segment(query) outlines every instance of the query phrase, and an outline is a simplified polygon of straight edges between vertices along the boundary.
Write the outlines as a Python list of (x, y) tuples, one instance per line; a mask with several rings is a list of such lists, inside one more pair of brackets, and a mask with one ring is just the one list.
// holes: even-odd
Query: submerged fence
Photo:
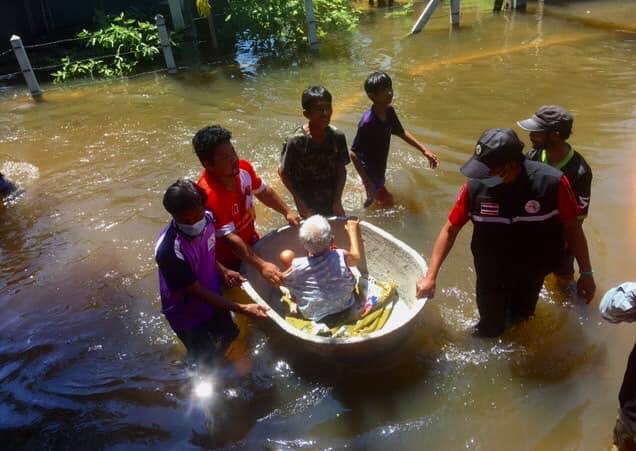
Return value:
[[(40, 99), (43, 93), (36, 75), (37, 71), (48, 71), (62, 67), (65, 63), (41, 66), (33, 68), (30, 61), (27, 50), (34, 49), (78, 41), (83, 41), (87, 39), (79, 37), (59, 40), (50, 42), (27, 45), (24, 45), (20, 36), (14, 35), (10, 39), (11, 49), (5, 51), (0, 54), (1, 58), (13, 52), (20, 69), (19, 71), (0, 75), (0, 80), (6, 80), (11, 79), (21, 74), (24, 78), (31, 96), (35, 99)], [(155, 23), (159, 33), (161, 51), (166, 67), (159, 71), (166, 71), (171, 74), (175, 74), (178, 70), (165, 20), (161, 14), (155, 15)], [(90, 61), (97, 58), (102, 59), (113, 58), (130, 54), (136, 52), (132, 51), (123, 53), (116, 53), (108, 55), (101, 55), (98, 57), (87, 58), (74, 61), (76, 63), (80, 63)], [(150, 72), (159, 72), (155, 70)]]

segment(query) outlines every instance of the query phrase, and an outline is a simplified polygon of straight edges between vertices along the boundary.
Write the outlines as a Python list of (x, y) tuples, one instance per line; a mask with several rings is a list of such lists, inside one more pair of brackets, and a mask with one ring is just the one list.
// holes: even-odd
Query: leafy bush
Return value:
[(106, 27), (96, 31), (82, 30), (76, 37), (83, 39), (86, 47), (99, 49), (104, 56), (73, 61), (68, 56), (61, 59), (63, 65), (61, 69), (51, 74), (55, 83), (63, 82), (73, 78), (90, 77), (114, 78), (129, 75), (140, 62), (153, 62), (160, 53), (160, 39), (156, 26), (150, 23), (126, 18), (122, 12), (119, 16), (115, 16)]
[[(258, 47), (281, 48), (303, 48), (308, 46), (308, 36), (304, 0), (228, 0), (226, 4), (225, 29), (233, 33), (239, 33), (242, 38), (252, 40)], [(358, 19), (358, 14), (352, 7), (349, 0), (313, 0), (314, 12), (317, 23), (317, 30), (319, 37), (324, 38), (328, 33), (338, 31), (349, 31), (357, 25)], [(215, 14), (214, 5), (212, 1), (212, 9)]]

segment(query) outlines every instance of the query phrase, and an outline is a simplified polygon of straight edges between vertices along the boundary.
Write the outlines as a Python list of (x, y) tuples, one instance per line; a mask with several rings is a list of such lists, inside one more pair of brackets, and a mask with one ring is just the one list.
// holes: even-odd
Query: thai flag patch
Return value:
[(486, 201), (482, 201), (480, 205), (480, 214), (486, 216), (498, 216), (499, 214), (499, 204), (495, 202)]

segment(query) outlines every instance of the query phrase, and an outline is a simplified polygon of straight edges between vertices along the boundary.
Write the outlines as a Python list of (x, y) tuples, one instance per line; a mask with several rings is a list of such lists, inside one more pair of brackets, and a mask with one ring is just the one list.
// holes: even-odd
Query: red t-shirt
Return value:
[[(558, 206), (559, 216), (562, 222), (566, 222), (570, 220), (576, 219), (580, 211), (573, 191), (567, 177), (561, 176), (558, 194)], [(448, 217), (449, 222), (454, 226), (462, 228), (470, 218), (470, 207), (467, 183), (464, 183), (460, 190), (458, 198)]]
[[(222, 237), (234, 232), (248, 245), (253, 245), (259, 238), (255, 228), (254, 195), (264, 190), (266, 186), (247, 160), (239, 160), (239, 173), (235, 178), (235, 191), (228, 190), (218, 182), (204, 169), (197, 183), (207, 193), (207, 201), (206, 208), (214, 214), (217, 237)], [(225, 266), (233, 267), (240, 263), (240, 259), (232, 252), (224, 240), (217, 240), (217, 259)]]

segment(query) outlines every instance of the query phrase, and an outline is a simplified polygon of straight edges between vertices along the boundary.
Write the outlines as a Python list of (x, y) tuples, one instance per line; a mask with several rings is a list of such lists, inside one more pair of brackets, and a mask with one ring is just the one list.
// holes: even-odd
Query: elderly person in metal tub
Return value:
[(280, 260), (285, 269), (283, 285), (289, 289), (292, 299), (298, 306), (303, 317), (316, 322), (320, 321), (331, 327), (346, 320), (355, 302), (354, 291), (356, 280), (349, 266), (355, 266), (360, 259), (360, 240), (359, 219), (349, 219), (345, 227), (348, 233), (351, 245), (349, 250), (335, 248), (334, 239), (329, 222), (323, 216), (315, 215), (304, 221), (299, 231), (299, 238), (308, 256), (295, 258), (295, 253), (288, 249), (280, 252)]

